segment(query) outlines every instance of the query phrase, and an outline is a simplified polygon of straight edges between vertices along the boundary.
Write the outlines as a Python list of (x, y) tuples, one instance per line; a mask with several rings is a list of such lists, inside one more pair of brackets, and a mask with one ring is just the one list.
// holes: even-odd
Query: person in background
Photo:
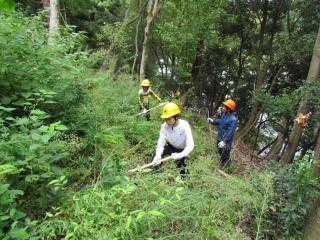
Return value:
[(149, 109), (149, 102), (150, 98), (154, 97), (155, 98), (160, 102), (161, 102), (161, 98), (156, 94), (155, 94), (151, 88), (151, 84), (149, 80), (148, 79), (144, 79), (141, 83), (141, 89), (139, 89), (138, 96), (140, 107), (140, 111), (143, 111), (147, 120), (150, 121), (150, 112), (148, 111)]
[(220, 118), (215, 119), (209, 118), (208, 119), (209, 124), (218, 125), (218, 133), (217, 144), (218, 150), (220, 157), (220, 163), (222, 167), (226, 167), (230, 166), (230, 155), (232, 143), (235, 131), (237, 127), (237, 117), (234, 112), (236, 108), (236, 102), (230, 99), (228, 99), (222, 103), (221, 110), (221, 114)]
[(174, 102), (170, 102), (165, 105), (164, 106), (162, 111), (161, 118), (165, 120), (161, 127), (156, 151), (153, 157), (153, 162), (155, 166), (161, 164), (160, 160), (166, 156), (171, 156), (174, 161), (175, 161), (177, 168), (180, 168), (180, 174), (185, 175), (190, 172), (186, 168), (186, 160), (187, 156), (191, 153), (194, 148), (194, 142), (190, 125), (186, 120), (180, 119), (180, 115), (181, 111), (179, 107)]

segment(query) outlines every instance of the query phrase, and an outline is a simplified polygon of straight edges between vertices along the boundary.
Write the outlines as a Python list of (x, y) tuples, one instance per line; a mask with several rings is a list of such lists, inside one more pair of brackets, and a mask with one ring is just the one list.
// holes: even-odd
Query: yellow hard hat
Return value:
[(173, 103), (174, 102), (170, 102), (166, 104), (163, 108), (162, 113), (160, 117), (163, 119), (169, 118), (178, 114), (181, 113), (181, 112), (177, 104)]
[(227, 100), (222, 103), (223, 104), (229, 108), (229, 109), (234, 110), (235, 110), (236, 106), (236, 102), (230, 99)]
[(150, 87), (151, 84), (149, 80), (148, 79), (144, 79), (141, 83), (141, 86)]

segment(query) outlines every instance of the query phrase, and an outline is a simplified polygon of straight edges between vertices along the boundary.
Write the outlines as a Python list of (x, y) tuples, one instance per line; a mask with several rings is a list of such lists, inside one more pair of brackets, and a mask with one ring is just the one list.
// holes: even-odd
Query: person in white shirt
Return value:
[(194, 148), (194, 143), (192, 134), (191, 129), (189, 123), (185, 120), (179, 118), (181, 112), (178, 106), (174, 102), (169, 102), (164, 106), (162, 111), (161, 118), (165, 120), (161, 127), (156, 151), (154, 155), (153, 160), (154, 165), (158, 165), (162, 164), (159, 161), (166, 156), (171, 155), (172, 159), (175, 160), (176, 165), (180, 170), (180, 174), (187, 174), (188, 170), (185, 169), (186, 165), (186, 157), (191, 153)]

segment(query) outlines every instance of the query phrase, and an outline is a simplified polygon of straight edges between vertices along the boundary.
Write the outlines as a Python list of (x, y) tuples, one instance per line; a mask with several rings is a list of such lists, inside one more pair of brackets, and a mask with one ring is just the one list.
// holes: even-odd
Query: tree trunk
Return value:
[(131, 71), (131, 77), (133, 81), (134, 77), (134, 72), (136, 64), (136, 63), (138, 56), (139, 49), (138, 48), (138, 38), (139, 28), (141, 20), (141, 19), (140, 17), (136, 27), (135, 40), (135, 52), (134, 59)]
[(283, 133), (279, 133), (275, 142), (272, 146), (269, 152), (268, 153), (266, 158), (269, 160), (278, 160), (279, 158), (279, 152), (280, 152), (285, 140), (285, 137)]
[[(265, 0), (263, 4), (262, 11), (262, 19), (260, 23), (259, 38), (258, 48), (257, 49), (255, 62), (256, 74), (256, 79), (254, 93), (257, 93), (261, 88), (263, 83), (264, 77), (263, 73), (265, 72), (262, 68), (262, 61), (264, 46), (265, 39), (265, 35), (267, 19), (268, 15), (267, 16), (268, 10), (268, 2), (269, 1)], [(257, 117), (259, 114), (258, 105), (254, 104), (250, 113), (249, 118), (245, 125), (241, 128), (236, 136), (237, 140), (241, 139), (248, 134), (257, 121)]]
[(286, 139), (287, 134), (288, 122), (286, 119), (283, 119), (281, 123), (281, 130), (280, 130), (276, 139), (269, 152), (268, 153), (267, 152), (266, 159), (271, 160), (279, 160), (279, 154), (281, 150)]
[(309, 218), (304, 228), (302, 239), (305, 240), (314, 240), (319, 239), (320, 233), (320, 200), (316, 200), (313, 204), (312, 210), (310, 211)]
[(48, 45), (55, 45), (56, 43), (56, 37), (58, 36), (59, 18), (59, 5), (58, 0), (50, 0), (50, 13), (49, 28)]
[(308, 144), (306, 145), (304, 145), (301, 150), (300, 153), (299, 160), (302, 160), (306, 154), (309, 149), (310, 149), (310, 145)]
[(273, 140), (268, 143), (262, 148), (258, 150), (257, 155), (259, 156), (261, 154), (271, 146), (277, 141), (278, 137), (277, 138)]
[(145, 73), (146, 63), (148, 55), (148, 49), (149, 37), (151, 30), (151, 24), (154, 19), (158, 13), (160, 9), (158, 6), (159, 1), (157, 0), (150, 0), (148, 1), (147, 12), (147, 23), (144, 30), (144, 37), (142, 53), (141, 61), (140, 66), (140, 79), (144, 79), (145, 77)]
[(192, 67), (191, 76), (193, 84), (194, 84), (196, 96), (201, 97), (201, 83), (197, 80), (200, 70), (201, 66), (203, 62), (204, 41), (204, 40), (200, 38), (199, 40), (198, 38), (196, 53), (195, 60)]
[[(311, 211), (309, 211), (309, 218), (304, 228), (303, 235), (303, 240), (309, 240), (318, 239), (318, 238), (320, 234), (320, 201), (319, 199), (313, 203)], [(315, 139), (314, 160), (314, 172), (315, 176), (320, 176), (320, 168), (319, 164), (320, 160), (320, 127), (319, 122), (317, 123), (314, 130)], [(315, 113), (319, 115), (319, 112)]]
[(258, 106), (256, 105), (254, 105), (252, 110), (251, 110), (249, 119), (246, 122), (245, 126), (244, 126), (236, 133), (236, 137), (237, 141), (241, 139), (248, 134), (254, 125), (255, 125), (258, 118), (259, 113)]
[(240, 39), (240, 43), (238, 57), (238, 64), (237, 77), (234, 81), (233, 85), (233, 89), (232, 98), (236, 99), (238, 92), (238, 84), (242, 77), (243, 67), (243, 58), (242, 53), (243, 55), (243, 49), (245, 41), (244, 33), (243, 14), (243, 8), (241, 2), (242, 1), (237, 0), (236, 3), (238, 10), (240, 25), (240, 31), (239, 35)]
[(320, 127), (319, 122), (317, 126), (316, 125), (315, 133), (316, 139), (315, 143), (314, 156), (313, 158), (314, 162), (314, 173), (316, 176), (320, 176)]
[[(289, 163), (293, 161), (302, 133), (302, 128), (299, 127), (297, 121), (294, 121), (294, 123), (292, 131), (289, 137), (288, 147), (287, 148), (281, 160), (282, 163)], [(311, 81), (316, 80), (317, 76), (318, 78), (320, 74), (320, 26), (319, 28), (316, 41), (314, 46), (312, 59), (310, 65), (308, 74), (307, 79), (307, 81)], [(299, 106), (298, 113), (305, 113), (307, 105), (306, 101), (302, 100)]]
[[(259, 40), (256, 54), (255, 65), (256, 73), (256, 77), (254, 91), (254, 95), (258, 93), (263, 87), (265, 80), (266, 75), (273, 60), (273, 42), (277, 27), (277, 22), (278, 22), (281, 10), (281, 6), (283, 1), (278, 1), (277, 3), (276, 12), (272, 16), (272, 24), (270, 29), (269, 40), (268, 38), (267, 48), (265, 47), (267, 26), (269, 4), (269, 0), (264, 0), (262, 4), (261, 11), (261, 16), (259, 11), (257, 11), (257, 16), (260, 20)], [(257, 120), (257, 116), (259, 115), (260, 111), (258, 105), (254, 104), (250, 113), (249, 118), (244, 127), (240, 129), (240, 130), (236, 137), (238, 141), (249, 133), (252, 128), (255, 124)], [(267, 51), (269, 58), (266, 63), (264, 63), (265, 55)]]

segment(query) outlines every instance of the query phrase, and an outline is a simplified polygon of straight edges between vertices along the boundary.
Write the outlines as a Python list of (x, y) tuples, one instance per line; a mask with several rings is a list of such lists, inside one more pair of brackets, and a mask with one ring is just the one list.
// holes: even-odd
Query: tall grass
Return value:
[(223, 178), (215, 173), (217, 162), (212, 142), (204, 131), (207, 131), (204, 119), (185, 112), (182, 116), (191, 123), (196, 144), (196, 149), (188, 159), (190, 174), (187, 179), (182, 180), (173, 162), (166, 162), (160, 172), (143, 172), (132, 175), (127, 174), (128, 169), (151, 161), (151, 154), (155, 150), (159, 129), (162, 122), (159, 118), (159, 112), (152, 113), (152, 121), (148, 122), (143, 118), (136, 118), (138, 84), (127, 80), (125, 75), (116, 82), (112, 82), (108, 76), (100, 74), (87, 79), (89, 100), (80, 108), (78, 124), (85, 133), (88, 144), (86, 151), (90, 151), (93, 158), (92, 166), (88, 166), (88, 170), (92, 175), (80, 184), (93, 183), (86, 189), (69, 193), (62, 206), (51, 211), (43, 222), (34, 229), (34, 235), (41, 238), (54, 239), (62, 237), (66, 239), (249, 239), (248, 234), (242, 230), (242, 222), (249, 218), (254, 222), (256, 212), (263, 213), (263, 203), (266, 197), (263, 193), (270, 190), (271, 183), (269, 175), (260, 178), (261, 182), (260, 189), (256, 189), (256, 179), (252, 176), (245, 177), (235, 176)]

